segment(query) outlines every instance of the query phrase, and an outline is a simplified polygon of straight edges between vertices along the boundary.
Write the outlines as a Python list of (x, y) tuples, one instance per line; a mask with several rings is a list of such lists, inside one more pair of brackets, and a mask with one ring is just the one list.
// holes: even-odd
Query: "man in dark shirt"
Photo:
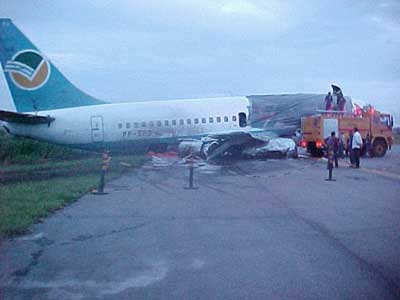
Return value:
[(338, 168), (338, 155), (339, 143), (338, 139), (335, 135), (335, 131), (331, 132), (331, 136), (327, 139), (326, 146), (327, 144), (328, 156), (330, 151), (332, 152), (333, 157), (335, 165), (335, 168)]

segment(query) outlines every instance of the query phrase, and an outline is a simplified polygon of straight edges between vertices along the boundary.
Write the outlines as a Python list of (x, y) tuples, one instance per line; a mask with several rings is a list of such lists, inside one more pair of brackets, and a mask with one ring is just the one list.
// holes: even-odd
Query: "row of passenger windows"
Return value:
[[(126, 123), (125, 126), (128, 129), (132, 127), (133, 128), (146, 127), (156, 127), (154, 126), (160, 127), (164, 125), (165, 126), (170, 126), (183, 125), (186, 123), (187, 125), (196, 124), (200, 124), (200, 122), (203, 124), (210, 123), (214, 123), (214, 121), (217, 123), (225, 122), (229, 122), (229, 118), (228, 116), (224, 116), (223, 118), (219, 116), (216, 117), (202, 118), (187, 119), (173, 120), (156, 121), (142, 122)], [(232, 116), (231, 119), (234, 122), (238, 121), (237, 120), (237, 116)], [(123, 128), (123, 124), (119, 123), (117, 128), (122, 129)]]

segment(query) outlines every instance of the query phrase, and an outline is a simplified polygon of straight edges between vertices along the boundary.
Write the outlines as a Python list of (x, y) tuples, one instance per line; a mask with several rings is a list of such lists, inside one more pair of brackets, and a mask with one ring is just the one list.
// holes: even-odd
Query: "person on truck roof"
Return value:
[(332, 110), (333, 108), (333, 98), (330, 91), (329, 93), (328, 91), (328, 93), (325, 98), (325, 110), (328, 111)]
[(342, 112), (346, 111), (345, 110), (346, 99), (345, 98), (342, 94), (339, 98), (338, 96), (338, 110)]

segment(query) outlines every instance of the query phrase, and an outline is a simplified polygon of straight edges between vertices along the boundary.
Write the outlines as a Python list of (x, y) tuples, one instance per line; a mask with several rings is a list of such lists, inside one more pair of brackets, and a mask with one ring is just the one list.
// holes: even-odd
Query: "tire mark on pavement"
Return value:
[(70, 242), (64, 242), (60, 244), (62, 245), (67, 245), (71, 244), (75, 242), (84, 242), (91, 239), (101, 238), (120, 233), (124, 232), (138, 229), (143, 227), (150, 223), (151, 222), (145, 222), (134, 226), (126, 227), (118, 230), (114, 230), (100, 234), (94, 235), (89, 234), (85, 235), (79, 235), (76, 237), (72, 238)]

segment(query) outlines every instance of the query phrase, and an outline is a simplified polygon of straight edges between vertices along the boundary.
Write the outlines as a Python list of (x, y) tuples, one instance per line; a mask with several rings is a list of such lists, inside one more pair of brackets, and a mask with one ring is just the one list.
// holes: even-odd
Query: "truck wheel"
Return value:
[(385, 140), (381, 139), (376, 139), (373, 144), (373, 150), (374, 156), (379, 157), (383, 157), (385, 154), (387, 150), (387, 144)]

